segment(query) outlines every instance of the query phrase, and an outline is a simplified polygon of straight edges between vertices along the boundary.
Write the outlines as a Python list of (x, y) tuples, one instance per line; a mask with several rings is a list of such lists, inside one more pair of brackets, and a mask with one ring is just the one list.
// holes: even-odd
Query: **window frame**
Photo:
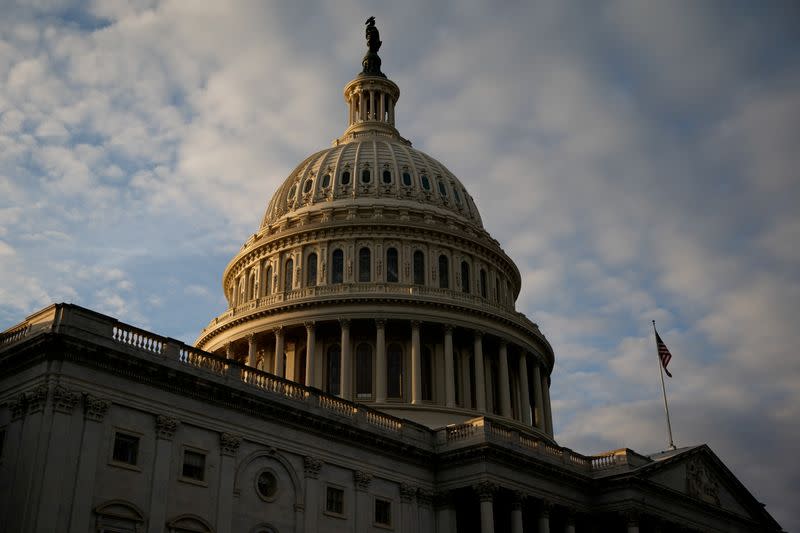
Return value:
[[(325, 497), (324, 501), (323, 514), (333, 517), (343, 519), (347, 518), (347, 501), (345, 496), (346, 492), (344, 487), (330, 483), (326, 483), (325, 488)], [(337, 491), (341, 496), (341, 510), (339, 511), (329, 509), (329, 495), (331, 490)]]
[[(315, 251), (311, 251), (306, 257), (306, 287), (315, 287), (318, 283), (318, 255)], [(313, 263), (311, 260), (313, 255)]]
[[(392, 499), (376, 495), (373, 498), (373, 526), (385, 529), (394, 529), (394, 520), (393, 522), (394, 514), (394, 503)], [(383, 522), (379, 521), (378, 512), (378, 503), (386, 504), (386, 509), (388, 512), (388, 522)]]
[[(341, 248), (334, 248), (331, 253), (331, 262), (330, 260), (331, 267), (330, 271), (331, 273), (330, 284), (344, 284), (344, 265), (345, 261), (344, 254), (344, 250)], [(340, 264), (338, 266), (336, 261), (337, 253), (340, 254), (341, 260)], [(339, 278), (337, 282), (337, 271)], [(337, 266), (339, 267), (337, 270)]]
[[(372, 251), (370, 247), (366, 246), (361, 246), (358, 251), (358, 283), (368, 283), (372, 282)], [(362, 263), (366, 260), (366, 265)], [(366, 255), (363, 253), (366, 252)]]
[[(179, 481), (200, 486), (208, 487), (207, 473), (208, 467), (208, 462), (209, 452), (206, 450), (188, 445), (183, 445), (181, 449), (181, 458), (179, 475), (178, 477)], [(202, 478), (200, 479), (186, 475), (185, 470), (187, 454), (195, 454), (203, 457), (202, 474)]]
[[(254, 477), (253, 482), (255, 491), (260, 499), (266, 502), (274, 502), (278, 497), (280, 490), (279, 477), (273, 469), (266, 467), (260, 469)], [(262, 493), (259, 487), (259, 479), (262, 474), (269, 474), (274, 478), (275, 484), (274, 492), (270, 495)]]
[[(400, 273), (399, 262), (399, 250), (394, 246), (390, 246), (386, 248), (386, 283), (399, 283)], [(390, 253), (392, 250), (394, 253), (394, 261), (390, 261)], [(390, 279), (390, 273), (394, 269), (394, 274), (393, 279)]]
[(449, 257), (444, 253), (440, 253), (437, 260), (438, 270), (437, 269), (438, 277), (438, 287), (441, 289), (450, 289), (450, 270), (449, 272), (450, 262)]
[[(374, 399), (375, 389), (374, 377), (375, 363), (375, 348), (370, 342), (364, 341), (360, 341), (355, 346), (355, 350), (353, 368), (355, 374), (354, 385), (354, 396), (356, 401), (363, 400), (370, 400)], [(369, 348), (369, 367), (368, 371), (364, 370), (364, 365), (359, 363), (359, 357), (361, 356), (360, 349), (363, 345)], [(359, 384), (363, 384), (359, 381), (359, 377), (367, 378), (369, 386), (369, 392), (360, 392)]]
[[(144, 434), (140, 432), (121, 427), (113, 427), (112, 430), (109, 449), (108, 464), (115, 467), (122, 468), (133, 471), (142, 472), (142, 467), (139, 465), (141, 457), (142, 443)], [(136, 463), (129, 463), (115, 459), (115, 452), (117, 437), (119, 434), (138, 439), (136, 454)]]
[[(413, 284), (422, 286), (426, 286), (426, 272), (425, 267), (426, 259), (426, 255), (424, 251), (420, 249), (416, 249), (412, 255), (412, 264)], [(420, 263), (421, 267), (419, 271), (417, 269), (417, 258), (420, 257), (421, 261)], [(420, 274), (419, 279), (418, 274)]]

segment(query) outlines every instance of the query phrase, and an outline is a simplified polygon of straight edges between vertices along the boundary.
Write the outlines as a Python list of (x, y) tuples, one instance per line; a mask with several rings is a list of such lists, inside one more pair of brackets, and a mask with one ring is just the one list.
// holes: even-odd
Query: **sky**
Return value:
[(647, 454), (667, 448), (666, 433), (651, 319), (673, 354), (667, 386), (676, 445), (707, 444), (789, 532), (799, 530), (800, 472), (796, 452), (800, 447), (800, 332), (800, 5), (796, 2), (611, 0), (607, 2), (427, 1), (248, 2), (0, 0), (0, 331), (53, 302), (72, 302), (190, 344), (210, 319), (226, 310), (220, 279), (225, 265), (257, 227), (273, 191), (306, 155), (328, 146), (347, 126), (342, 87), (360, 71), (366, 17), (374, 15), (381, 33), (383, 71), (401, 87), (396, 116), (400, 134), (446, 165), (473, 194), (486, 227), (518, 265), (523, 285), (516, 307), (540, 326), (557, 353), (551, 392), (558, 443), (588, 454), (626, 446)]

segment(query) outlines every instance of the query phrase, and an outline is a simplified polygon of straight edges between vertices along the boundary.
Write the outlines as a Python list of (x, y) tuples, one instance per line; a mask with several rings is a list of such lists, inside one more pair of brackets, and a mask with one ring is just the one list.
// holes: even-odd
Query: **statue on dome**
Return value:
[(363, 69), (361, 75), (386, 77), (380, 70), (381, 64), (381, 60), (378, 55), (378, 51), (382, 44), (378, 30), (375, 24), (375, 16), (370, 16), (365, 23), (366, 25), (366, 36), (368, 51), (362, 61)]

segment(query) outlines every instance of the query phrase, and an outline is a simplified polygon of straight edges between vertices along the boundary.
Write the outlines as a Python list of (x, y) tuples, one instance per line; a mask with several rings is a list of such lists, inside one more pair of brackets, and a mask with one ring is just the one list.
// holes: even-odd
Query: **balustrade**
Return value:
[(121, 324), (113, 327), (112, 332), (112, 339), (121, 343), (156, 354), (161, 354), (165, 343), (165, 339), (134, 327)]

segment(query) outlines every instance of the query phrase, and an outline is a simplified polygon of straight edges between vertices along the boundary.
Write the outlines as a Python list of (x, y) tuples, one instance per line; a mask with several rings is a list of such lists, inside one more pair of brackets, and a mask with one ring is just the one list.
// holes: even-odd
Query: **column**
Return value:
[(508, 366), (507, 347), (507, 342), (501, 339), (498, 360), (498, 370), (500, 410), (501, 416), (508, 417), (512, 415), (511, 409)]
[(275, 338), (274, 368), (274, 374), (280, 377), (285, 377), (285, 361), (284, 338), (284, 332), (282, 327), (279, 327), (274, 330)]
[(353, 473), (356, 492), (354, 515), (355, 524), (354, 531), (357, 532), (367, 531), (372, 524), (373, 513), (372, 506), (368, 492), (369, 486), (373, 477), (371, 473), (360, 471), (354, 471)]
[(233, 346), (232, 342), (228, 342), (225, 347), (226, 359), (233, 359)]
[(350, 319), (340, 319), (341, 335), (341, 353), (340, 376), (340, 396), (345, 399), (352, 400), (352, 353), (350, 339)]
[(242, 440), (241, 436), (228, 433), (220, 433), (220, 455), (219, 488), (217, 496), (217, 524), (216, 529), (217, 533), (230, 533), (231, 529), (232, 505), (236, 464), (236, 455)]
[(484, 363), (482, 347), (482, 340), (483, 332), (476, 330), (474, 337), (474, 354), (475, 376), (475, 397), (476, 409), (481, 412), (486, 412), (486, 396), (484, 370)]
[(256, 345), (255, 334), (251, 334), (247, 336), (248, 344), (248, 354), (247, 365), (250, 367), (256, 367), (256, 351), (257, 347)]
[(627, 529), (627, 533), (639, 533), (639, 514), (635, 511), (628, 511), (626, 514)]
[(547, 430), (544, 421), (543, 396), (542, 391), (542, 382), (540, 370), (540, 367), (537, 360), (534, 360), (533, 367), (534, 403), (535, 401), (534, 412), (534, 419), (535, 427), (543, 431)]
[(399, 530), (403, 533), (416, 533), (420, 530), (419, 525), (414, 507), (414, 502), (416, 494), (416, 488), (406, 483), (401, 483), (399, 488), (401, 503), (401, 517)]
[(456, 533), (456, 511), (454, 505), (452, 494), (448, 493), (437, 493), (434, 497), (436, 508), (436, 533)]
[(306, 357), (305, 380), (305, 386), (318, 387), (315, 378), (315, 366), (316, 360), (315, 345), (315, 327), (314, 322), (306, 322), (305, 325), (307, 333), (306, 346)]
[(542, 377), (543, 410), (546, 434), (553, 435), (552, 416), (550, 404), (548, 378), (544, 373)]
[(166, 522), (166, 513), (167, 491), (170, 479), (172, 451), (172, 440), (179, 423), (177, 419), (166, 415), (158, 415), (155, 422), (156, 426), (156, 448), (152, 473), (152, 484), (150, 492), (150, 502), (149, 533), (162, 533)]
[(519, 355), (519, 367), (520, 409), (522, 422), (527, 425), (531, 425), (531, 420), (530, 397), (528, 380), (527, 357), (525, 352), (521, 351)]
[(386, 354), (385, 331), (385, 320), (381, 319), (375, 319), (376, 329), (376, 403), (382, 403), (386, 401), (387, 379), (387, 365)]
[(435, 521), (432, 504), (433, 502), (433, 493), (427, 489), (418, 488), (416, 494), (419, 522), (418, 531), (427, 532), (431, 532), (436, 531), (435, 526)]
[(411, 335), (412, 339), (411, 346), (411, 360), (412, 382), (412, 404), (421, 404), (421, 377), (420, 334), (419, 330), (420, 326), (420, 321), (411, 321)]
[(453, 327), (450, 325), (445, 325), (444, 330), (444, 355), (446, 406), (452, 408), (456, 406), (455, 399), (455, 380), (453, 358), (453, 337), (452, 339)]
[(552, 503), (546, 500), (541, 501), (539, 506), (538, 527), (538, 533), (550, 533), (549, 519), (549, 515), (552, 507)]
[(484, 480), (473, 487), (478, 495), (480, 502), (480, 517), (481, 533), (494, 533), (493, 502), (493, 495), (497, 488), (495, 484)]
[(518, 491), (515, 491), (512, 496), (511, 506), (512, 504), (511, 517), (511, 533), (523, 533), (523, 523), (522, 502), (524, 495)]
[(369, 116), (368, 118), (373, 121), (376, 117), (376, 106), (375, 91), (370, 90), (370, 103), (368, 113), (369, 111)]
[(100, 447), (103, 435), (103, 420), (112, 402), (86, 394), (84, 398), (84, 417), (85, 421), (83, 433), (82, 446), (75, 485), (81, 489), (75, 492), (73, 500), (71, 521), (69, 531), (90, 531), (91, 513), (96, 474), (97, 458), (101, 452)]
[(575, 513), (574, 509), (568, 508), (566, 512), (565, 525), (565, 530), (564, 528), (565, 533), (575, 533), (575, 524), (576, 520)]
[(320, 471), (322, 466), (322, 461), (316, 458), (309, 456), (304, 456), (304, 475), (305, 487), (304, 500), (305, 504), (304, 515), (304, 526), (303, 531), (307, 533), (316, 533), (318, 529), (318, 522), (321, 506), (319, 494), (319, 484), (318, 480)]

